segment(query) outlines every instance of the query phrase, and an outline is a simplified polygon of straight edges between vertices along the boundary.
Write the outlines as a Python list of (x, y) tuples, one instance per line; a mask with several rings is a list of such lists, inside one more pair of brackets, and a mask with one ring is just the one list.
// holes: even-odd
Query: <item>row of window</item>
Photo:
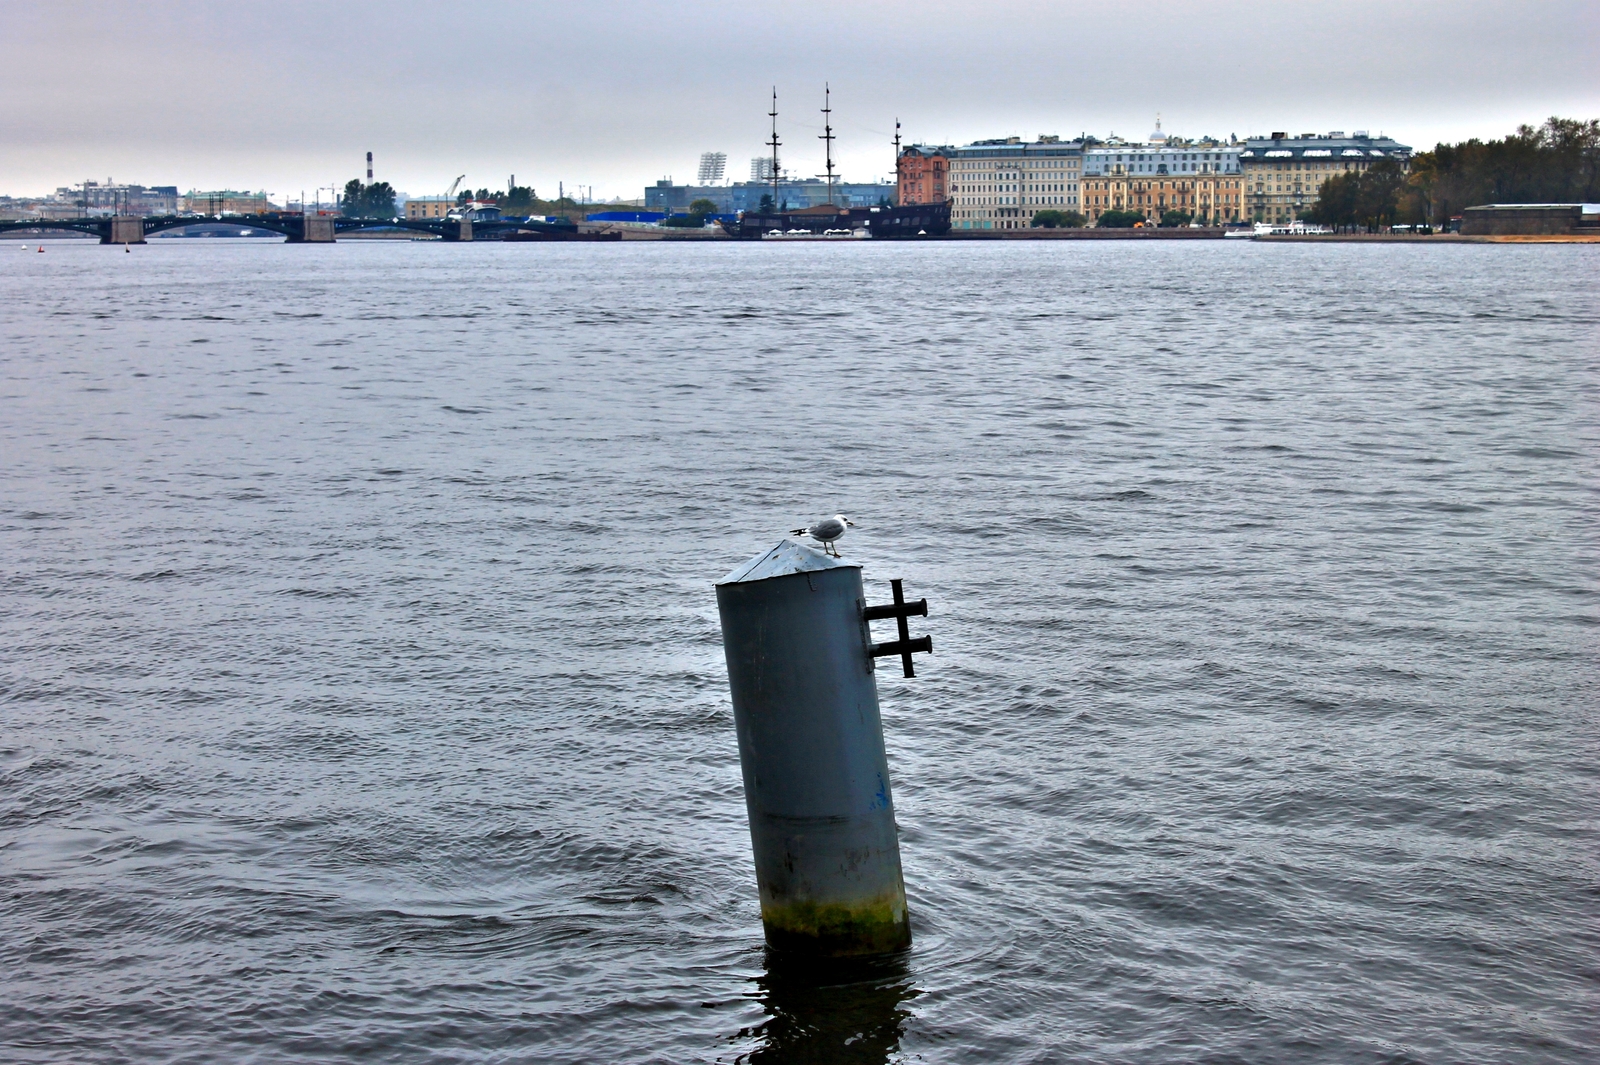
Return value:
[[(1047, 162), (1043, 161), (1038, 161), (1030, 163), (1013, 163), (1008, 165), (1017, 169), (1033, 169), (1056, 168), (1076, 169), (1080, 164), (1075, 160), (1052, 160)], [(951, 164), (952, 169), (965, 170), (981, 170), (994, 168), (997, 164), (988, 161), (978, 160), (956, 161)]]
[[(1239, 179), (1237, 175), (1209, 175), (1209, 183), (1205, 178), (1199, 179), (1143, 180), (1132, 182), (1135, 187), (1161, 188), (1213, 183), (1225, 186), (1237, 185)], [(1115, 183), (1116, 179), (1093, 175), (1084, 179), (1084, 184), (1098, 184), (1103, 185)]]
[(1116, 153), (1093, 152), (1087, 153), (1089, 159), (1107, 158), (1119, 162), (1131, 162), (1146, 158), (1175, 159), (1181, 161), (1194, 161), (1227, 159), (1236, 157), (1236, 152), (1202, 152), (1186, 153), (1155, 150), (1153, 151)]
[[(1159, 173), (1168, 172), (1191, 173), (1218, 172), (1219, 167), (1209, 163), (1161, 163), (1157, 164), (1130, 164), (1124, 167), (1118, 163), (1114, 169), (1135, 173)], [(1107, 167), (1096, 164), (1087, 169), (1087, 173), (1102, 173)], [(1227, 169), (1237, 171), (1236, 166)]]

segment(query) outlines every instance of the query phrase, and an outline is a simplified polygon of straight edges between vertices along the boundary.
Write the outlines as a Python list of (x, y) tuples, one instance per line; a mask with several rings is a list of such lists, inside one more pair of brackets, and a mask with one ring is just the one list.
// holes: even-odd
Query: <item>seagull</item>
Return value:
[(837, 514), (831, 518), (823, 519), (813, 524), (808, 528), (792, 529), (792, 535), (809, 535), (823, 544), (825, 553), (839, 557), (835, 542), (843, 536), (847, 527), (854, 527), (854, 523), (842, 514)]

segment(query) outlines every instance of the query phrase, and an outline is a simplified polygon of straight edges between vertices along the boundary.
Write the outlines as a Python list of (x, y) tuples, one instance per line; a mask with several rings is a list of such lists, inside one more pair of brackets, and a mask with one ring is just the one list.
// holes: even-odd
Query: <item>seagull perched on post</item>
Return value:
[(842, 514), (837, 514), (830, 518), (822, 519), (809, 527), (792, 530), (792, 535), (808, 535), (823, 544), (825, 553), (839, 557), (835, 542), (843, 536), (847, 527), (854, 527), (854, 523)]

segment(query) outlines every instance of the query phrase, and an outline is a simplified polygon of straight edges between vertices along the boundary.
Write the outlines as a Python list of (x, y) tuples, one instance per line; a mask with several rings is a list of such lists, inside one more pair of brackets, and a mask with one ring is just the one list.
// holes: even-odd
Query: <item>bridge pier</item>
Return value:
[(459, 234), (455, 239), (462, 242), (471, 242), (473, 239), (473, 223), (469, 220), (464, 220), (459, 223)]
[(335, 243), (335, 219), (327, 217), (304, 217), (301, 222), (301, 233), (297, 236), (291, 231), (288, 237), (288, 243)]
[(110, 219), (109, 226), (102, 231), (100, 244), (145, 244), (144, 219), (137, 216), (117, 216)]

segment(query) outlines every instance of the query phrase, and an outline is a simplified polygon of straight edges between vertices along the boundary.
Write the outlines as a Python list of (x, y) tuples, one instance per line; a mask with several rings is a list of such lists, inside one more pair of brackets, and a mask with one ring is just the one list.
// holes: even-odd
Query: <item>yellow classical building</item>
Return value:
[(426, 219), (443, 218), (458, 205), (456, 199), (440, 197), (420, 197), (405, 201), (405, 214), (407, 219)]
[(206, 192), (192, 190), (179, 199), (179, 212), (185, 214), (210, 215), (241, 215), (264, 214), (277, 209), (269, 200), (266, 192), (256, 192), (225, 190)]
[(1292, 138), (1279, 131), (1266, 138), (1249, 138), (1239, 156), (1246, 189), (1245, 216), (1249, 221), (1288, 222), (1298, 218), (1317, 201), (1322, 184), (1332, 176), (1363, 171), (1381, 159), (1392, 159), (1406, 169), (1413, 149), (1386, 137), (1373, 137), (1360, 130), (1348, 138), (1342, 131), (1323, 135), (1307, 134)]
[(1243, 215), (1242, 191), (1243, 179), (1238, 174), (1183, 175), (1165, 174), (1145, 175), (1118, 172), (1082, 179), (1082, 192), (1088, 224), (1095, 225), (1103, 212), (1110, 210), (1141, 213), (1148, 221), (1159, 222), (1166, 211), (1183, 211), (1202, 223), (1223, 224), (1240, 220)]
[(1159, 126), (1146, 142), (1127, 143), (1114, 140), (1086, 149), (1081, 187), (1082, 211), (1091, 226), (1107, 211), (1135, 212), (1158, 224), (1166, 211), (1184, 211), (1200, 223), (1223, 224), (1244, 218), (1243, 185), (1239, 160), (1241, 144), (1207, 141), (1187, 142), (1169, 138), (1160, 130)]

